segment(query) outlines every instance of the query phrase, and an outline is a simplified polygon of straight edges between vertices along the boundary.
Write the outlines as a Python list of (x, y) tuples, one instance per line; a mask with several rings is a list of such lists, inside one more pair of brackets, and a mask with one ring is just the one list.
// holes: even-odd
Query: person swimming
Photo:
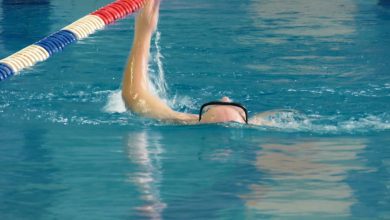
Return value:
[(134, 38), (132, 47), (124, 73), (122, 85), (122, 97), (127, 108), (139, 115), (164, 121), (185, 124), (208, 123), (213, 123), (234, 122), (246, 124), (265, 124), (259, 115), (248, 120), (248, 110), (241, 104), (232, 102), (231, 98), (224, 97), (220, 100), (207, 103), (201, 107), (199, 115), (179, 112), (175, 111), (149, 89), (148, 63), (150, 52), (150, 43), (153, 35), (156, 29), (159, 17), (160, 0), (147, 0), (143, 8), (136, 17), (135, 26)]

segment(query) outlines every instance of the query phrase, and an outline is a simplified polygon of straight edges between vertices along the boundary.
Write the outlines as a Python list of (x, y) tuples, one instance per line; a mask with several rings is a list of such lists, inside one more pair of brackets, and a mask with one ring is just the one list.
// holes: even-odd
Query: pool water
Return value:
[[(270, 126), (244, 126), (232, 124), (185, 126), (161, 123), (140, 117), (125, 111), (120, 95), (121, 78), (133, 37), (133, 16), (114, 24), (84, 40), (72, 45), (50, 59), (0, 84), (0, 219), (370, 219), (390, 219), (390, 1), (338, 0), (303, 0), (281, 1), (252, 0), (210, 1), (170, 0), (162, 2), (158, 36), (154, 39), (150, 66), (156, 91), (176, 110), (195, 113), (203, 103), (226, 96), (247, 106), (251, 116), (263, 111), (276, 110), (266, 119)], [(0, 11), (0, 58), (4, 57), (58, 30), (79, 18), (110, 2), (106, 0), (63, 1), (59, 0), (24, 1), (2, 0)]]

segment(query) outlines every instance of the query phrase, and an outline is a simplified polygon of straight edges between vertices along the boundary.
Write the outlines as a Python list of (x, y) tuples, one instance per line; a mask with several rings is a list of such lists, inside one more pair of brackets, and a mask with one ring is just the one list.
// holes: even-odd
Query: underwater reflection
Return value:
[(54, 165), (53, 158), (53, 152), (47, 145), (47, 138), (48, 130), (35, 125), (25, 124), (25, 128), (18, 130), (6, 129), (0, 127), (0, 133), (4, 136), (0, 136), (0, 149), (2, 152), (0, 156), (0, 219), (41, 219), (50, 213), (54, 203), (61, 191), (54, 177), (58, 174), (58, 168)]
[[(287, 2), (283, 0), (266, 1), (260, 0), (254, 0), (248, 7), (248, 16), (251, 20), (250, 32), (243, 32), (238, 35), (237, 40), (241, 45), (251, 47), (254, 45), (261, 49), (256, 56), (246, 67), (256, 71), (267, 72), (267, 74), (305, 74), (322, 73), (326, 72), (327, 74), (340, 72), (337, 68), (337, 64), (347, 59), (344, 53), (340, 53), (346, 45), (352, 42), (351, 37), (356, 34), (356, 23), (355, 19), (357, 8), (356, 1), (348, 0), (332, 0), (328, 1), (314, 0), (292, 0)], [(322, 65), (318, 65), (319, 61)]]
[[(351, 0), (335, 0), (327, 1), (313, 0), (309, 1), (305, 0), (294, 0), (286, 4), (286, 2), (282, 0), (277, 0), (273, 1), (255, 1), (251, 6), (250, 10), (254, 26), (262, 30), (267, 30), (276, 35), (282, 37), (303, 36), (307, 36), (325, 39), (329, 37), (336, 37), (350, 34), (355, 32), (355, 27), (353, 24), (356, 11), (356, 3)], [(277, 42), (268, 42), (272, 44)]]
[(352, 206), (356, 201), (353, 190), (346, 181), (349, 172), (360, 170), (369, 170), (358, 159), (358, 154), (362, 152), (366, 147), (365, 141), (361, 139), (328, 139), (312, 140), (308, 139), (303, 141), (296, 141), (288, 143), (270, 143), (262, 144), (260, 149), (257, 153), (255, 164), (257, 168), (264, 176), (260, 183), (249, 185), (250, 193), (242, 196), (248, 210), (252, 210), (273, 216), (298, 216), (302, 217), (315, 216), (319, 214), (324, 217), (329, 216), (349, 216)]
[(150, 136), (146, 130), (138, 133), (133, 133), (128, 136), (127, 147), (129, 160), (137, 166), (136, 172), (130, 174), (129, 180), (135, 184), (141, 194), (141, 200), (146, 204), (140, 207), (137, 207), (137, 210), (141, 211), (143, 214), (151, 219), (162, 219), (162, 213), (166, 205), (161, 199), (160, 194), (160, 188), (159, 188), (162, 178), (160, 155), (164, 151), (159, 143), (160, 136), (157, 133)]

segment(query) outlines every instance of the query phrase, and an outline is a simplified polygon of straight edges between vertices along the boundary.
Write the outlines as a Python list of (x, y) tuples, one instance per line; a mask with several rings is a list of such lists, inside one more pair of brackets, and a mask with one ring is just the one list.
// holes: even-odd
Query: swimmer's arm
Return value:
[(138, 15), (136, 20), (134, 42), (124, 74), (122, 93), (123, 98), (127, 107), (134, 112), (143, 116), (168, 121), (190, 123), (196, 119), (194, 115), (177, 112), (173, 110), (162, 100), (157, 96), (152, 93), (149, 89), (148, 63), (150, 47), (150, 42), (158, 20), (159, 0), (149, 0), (148, 2)]
[(138, 97), (130, 97), (127, 101), (125, 96), (125, 102), (130, 110), (140, 115), (147, 117), (165, 121), (168, 122), (178, 123), (191, 124), (195, 123), (197, 119), (197, 116), (190, 114), (183, 113), (177, 112), (173, 110), (159, 98), (149, 92), (141, 91), (135, 95)]

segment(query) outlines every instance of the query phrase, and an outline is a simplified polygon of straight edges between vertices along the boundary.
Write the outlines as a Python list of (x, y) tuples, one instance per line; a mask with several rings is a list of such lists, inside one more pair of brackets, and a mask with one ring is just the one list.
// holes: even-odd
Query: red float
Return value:
[(119, 1), (117, 2), (123, 5), (126, 5), (129, 9), (130, 7), (131, 12), (129, 13), (132, 13), (136, 11), (136, 6), (126, 1)]
[(106, 6), (92, 13), (92, 15), (94, 15), (98, 16), (103, 20), (105, 24), (109, 24), (132, 13), (141, 8), (144, 2), (144, 0), (117, 0), (117, 1)]
[(126, 16), (126, 15), (130, 13), (127, 12), (127, 9), (120, 5), (115, 3), (113, 3), (108, 6), (114, 9), (120, 13), (120, 17), (122, 18)]

